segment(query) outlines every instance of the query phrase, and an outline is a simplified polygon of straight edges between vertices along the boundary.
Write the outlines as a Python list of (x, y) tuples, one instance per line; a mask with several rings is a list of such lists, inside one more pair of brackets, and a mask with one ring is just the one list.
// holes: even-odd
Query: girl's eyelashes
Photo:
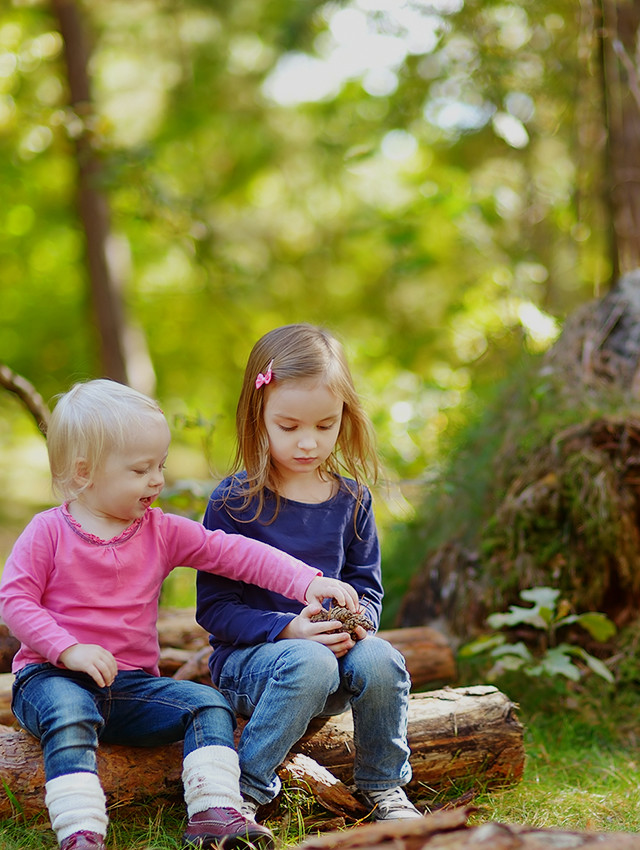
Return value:
[[(335, 427), (335, 423), (319, 425), (315, 426), (320, 431), (330, 431)], [(280, 424), (278, 427), (285, 432), (291, 432), (295, 431), (298, 426), (295, 425), (291, 426), (287, 426)]]

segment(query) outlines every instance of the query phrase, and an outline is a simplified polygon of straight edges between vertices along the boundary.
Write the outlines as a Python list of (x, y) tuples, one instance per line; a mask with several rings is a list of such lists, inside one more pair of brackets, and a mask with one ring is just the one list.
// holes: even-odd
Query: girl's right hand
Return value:
[(316, 641), (326, 646), (339, 658), (345, 655), (356, 644), (347, 632), (336, 632), (336, 628), (342, 628), (342, 624), (335, 620), (316, 622), (311, 622), (311, 617), (320, 612), (322, 606), (317, 603), (313, 603), (306, 606), (285, 628), (276, 639), (304, 639)]
[(118, 671), (117, 663), (111, 652), (98, 645), (88, 644), (75, 644), (62, 652), (58, 661), (69, 670), (84, 672), (91, 676), (99, 687), (108, 687), (113, 683)]

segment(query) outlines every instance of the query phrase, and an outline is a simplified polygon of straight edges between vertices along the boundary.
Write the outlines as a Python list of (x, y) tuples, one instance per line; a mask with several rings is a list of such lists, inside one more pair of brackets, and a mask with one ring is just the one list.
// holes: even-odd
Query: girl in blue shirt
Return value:
[[(363, 611), (378, 628), (383, 594), (379, 544), (367, 479), (375, 480), (378, 470), (372, 429), (354, 387), (342, 345), (325, 330), (304, 323), (276, 328), (257, 341), (249, 357), (236, 414), (237, 450), (234, 472), (214, 489), (204, 519), (205, 527), (245, 535), (279, 548), (357, 589)], [(312, 622), (320, 605), (302, 605), (256, 586), (210, 574), (197, 575), (197, 621), (212, 634), (211, 678), (238, 714), (249, 718), (238, 744), (245, 817), (255, 818), (258, 806), (270, 802), (281, 790), (277, 769), (314, 717), (336, 715), (351, 707), (354, 721), (354, 782), (377, 820), (421, 817), (401, 788), (412, 777), (406, 735), (410, 682), (402, 656), (389, 643), (358, 628), (354, 640), (334, 622)]]

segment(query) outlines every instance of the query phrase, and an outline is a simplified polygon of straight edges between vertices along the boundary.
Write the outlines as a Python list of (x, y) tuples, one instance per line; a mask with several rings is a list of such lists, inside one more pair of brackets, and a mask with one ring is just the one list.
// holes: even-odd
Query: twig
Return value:
[(6, 364), (0, 362), (0, 385), (17, 396), (22, 402), (34, 419), (41, 433), (46, 437), (46, 433), (50, 415), (50, 410), (39, 393), (29, 381), (9, 368)]

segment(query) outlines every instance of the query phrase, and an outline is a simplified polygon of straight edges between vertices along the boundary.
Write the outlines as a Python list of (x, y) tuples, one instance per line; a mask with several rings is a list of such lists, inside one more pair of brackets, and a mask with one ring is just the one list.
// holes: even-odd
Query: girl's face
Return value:
[(108, 521), (129, 523), (142, 516), (164, 487), (164, 469), (170, 442), (169, 428), (163, 416), (150, 414), (142, 426), (136, 427), (130, 432), (127, 445), (122, 449), (117, 449), (108, 453), (93, 474), (89, 486), (79, 495), (79, 500), (93, 515)]
[(343, 403), (329, 388), (314, 378), (309, 379), (289, 380), (281, 384), (272, 384), (265, 389), (264, 421), (268, 436), (272, 460), (279, 474), (285, 481), (293, 476), (310, 475), (317, 477), (317, 470), (331, 454), (337, 441), (342, 417)]

